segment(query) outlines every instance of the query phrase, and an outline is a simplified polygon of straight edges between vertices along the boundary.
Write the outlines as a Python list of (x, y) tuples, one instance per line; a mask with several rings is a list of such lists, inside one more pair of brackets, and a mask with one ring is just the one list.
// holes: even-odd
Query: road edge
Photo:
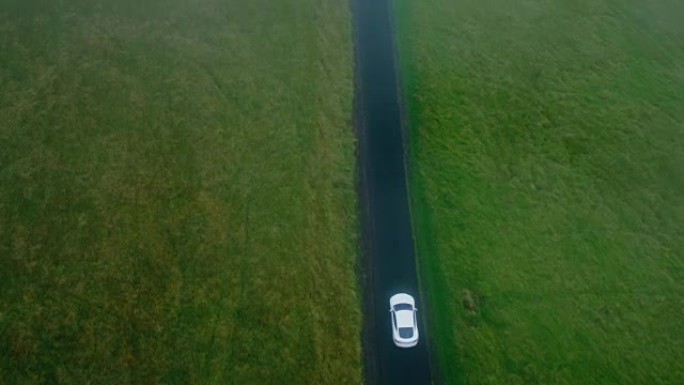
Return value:
[(402, 80), (404, 71), (401, 58), (398, 37), (398, 24), (396, 0), (388, 0), (392, 42), (392, 52), (395, 64), (395, 78), (400, 116), (401, 133), (404, 152), (404, 170), (406, 177), (406, 188), (408, 196), (408, 204), (411, 229), (411, 235), (413, 239), (415, 261), (422, 317), (424, 323), (423, 327), (427, 349), (430, 374), (434, 385), (440, 385), (444, 383), (436, 358), (438, 353), (434, 350), (434, 339), (429, 327), (432, 323), (428, 290), (425, 286), (424, 275), (424, 268), (420, 260), (420, 254), (416, 229), (416, 222), (414, 202), (415, 196), (412, 190), (414, 178), (412, 171), (412, 155), (411, 138), (413, 134), (412, 130), (410, 110), (408, 104), (405, 85)]
[(353, 86), (353, 116), (352, 120), (356, 141), (355, 187), (357, 191), (358, 231), (357, 238), (359, 242), (357, 249), (357, 278), (358, 286), (361, 290), (362, 304), (362, 323), (361, 340), (363, 359), (363, 383), (369, 385), (375, 385), (379, 383), (379, 374), (375, 359), (374, 336), (375, 309), (374, 305), (373, 264), (369, 254), (372, 247), (372, 218), (369, 207), (370, 199), (367, 187), (367, 181), (365, 147), (365, 132), (362, 103), (361, 83), (358, 69), (359, 67), (357, 13), (357, 0), (348, 0), (352, 18), (351, 24), (354, 59)]

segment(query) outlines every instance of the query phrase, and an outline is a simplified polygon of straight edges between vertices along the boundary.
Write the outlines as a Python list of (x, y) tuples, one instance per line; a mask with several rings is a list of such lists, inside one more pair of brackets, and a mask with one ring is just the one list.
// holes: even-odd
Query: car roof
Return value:
[(400, 328), (407, 327), (412, 328), (415, 326), (414, 323), (414, 318), (413, 311), (407, 310), (402, 310), (404, 311), (399, 311), (395, 312), (396, 321), (397, 323), (397, 327)]
[(415, 302), (414, 298), (410, 295), (405, 293), (400, 293), (393, 295), (390, 299), (390, 306), (393, 307), (398, 304), (404, 303), (409, 304), (415, 307)]

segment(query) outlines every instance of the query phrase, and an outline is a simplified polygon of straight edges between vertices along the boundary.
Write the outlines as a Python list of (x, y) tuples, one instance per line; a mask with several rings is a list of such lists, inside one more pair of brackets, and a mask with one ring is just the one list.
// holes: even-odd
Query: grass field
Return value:
[(411, 185), (421, 273), (432, 309), (430, 326), (441, 373), (448, 384), (684, 384), (684, 79), (684, 3), (677, 0), (510, 1), (496, 0), (397, 0), (400, 53), (412, 127), (411, 148)]
[(353, 132), (351, 128), (352, 62), (350, 19), (347, 3), (338, 1), (102, 0), (41, 1), (7, 0), (0, 2), (0, 384), (356, 384), (361, 383), (360, 308), (354, 272), (356, 260), (356, 211)]

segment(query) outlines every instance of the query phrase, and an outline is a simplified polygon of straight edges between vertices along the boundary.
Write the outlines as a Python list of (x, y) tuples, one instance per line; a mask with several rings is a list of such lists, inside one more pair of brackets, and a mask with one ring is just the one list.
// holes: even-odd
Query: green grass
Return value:
[(421, 274), (432, 310), (430, 327), (440, 369), (446, 384), (684, 384), (684, 99), (684, 3), (677, 0), (510, 1), (498, 0), (399, 0), (397, 6), (400, 55), (411, 120), (411, 183)]
[(354, 269), (356, 261), (356, 211), (353, 132), (351, 128), (352, 66), (350, 15), (345, 1), (100, 0), (41, 1), (7, 0), (0, 2), (0, 384), (155, 384), (355, 384), (361, 382), (360, 309)]

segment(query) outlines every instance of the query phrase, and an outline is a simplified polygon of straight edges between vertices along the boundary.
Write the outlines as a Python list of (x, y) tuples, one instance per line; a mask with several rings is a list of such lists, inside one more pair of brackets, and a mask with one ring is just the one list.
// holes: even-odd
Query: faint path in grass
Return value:
[[(418, 285), (407, 190), (401, 115), (398, 92), (389, 2), (385, 0), (352, 0), (355, 21), (356, 83), (355, 115), (359, 146), (360, 185), (359, 190), (362, 214), (365, 275), (364, 279), (365, 297), (364, 345), (366, 378), (368, 383), (418, 385), (431, 383), (428, 349)], [(418, 299), (420, 341), (417, 347), (410, 349), (398, 349), (392, 342), (388, 300), (391, 295), (398, 292), (408, 292)]]

